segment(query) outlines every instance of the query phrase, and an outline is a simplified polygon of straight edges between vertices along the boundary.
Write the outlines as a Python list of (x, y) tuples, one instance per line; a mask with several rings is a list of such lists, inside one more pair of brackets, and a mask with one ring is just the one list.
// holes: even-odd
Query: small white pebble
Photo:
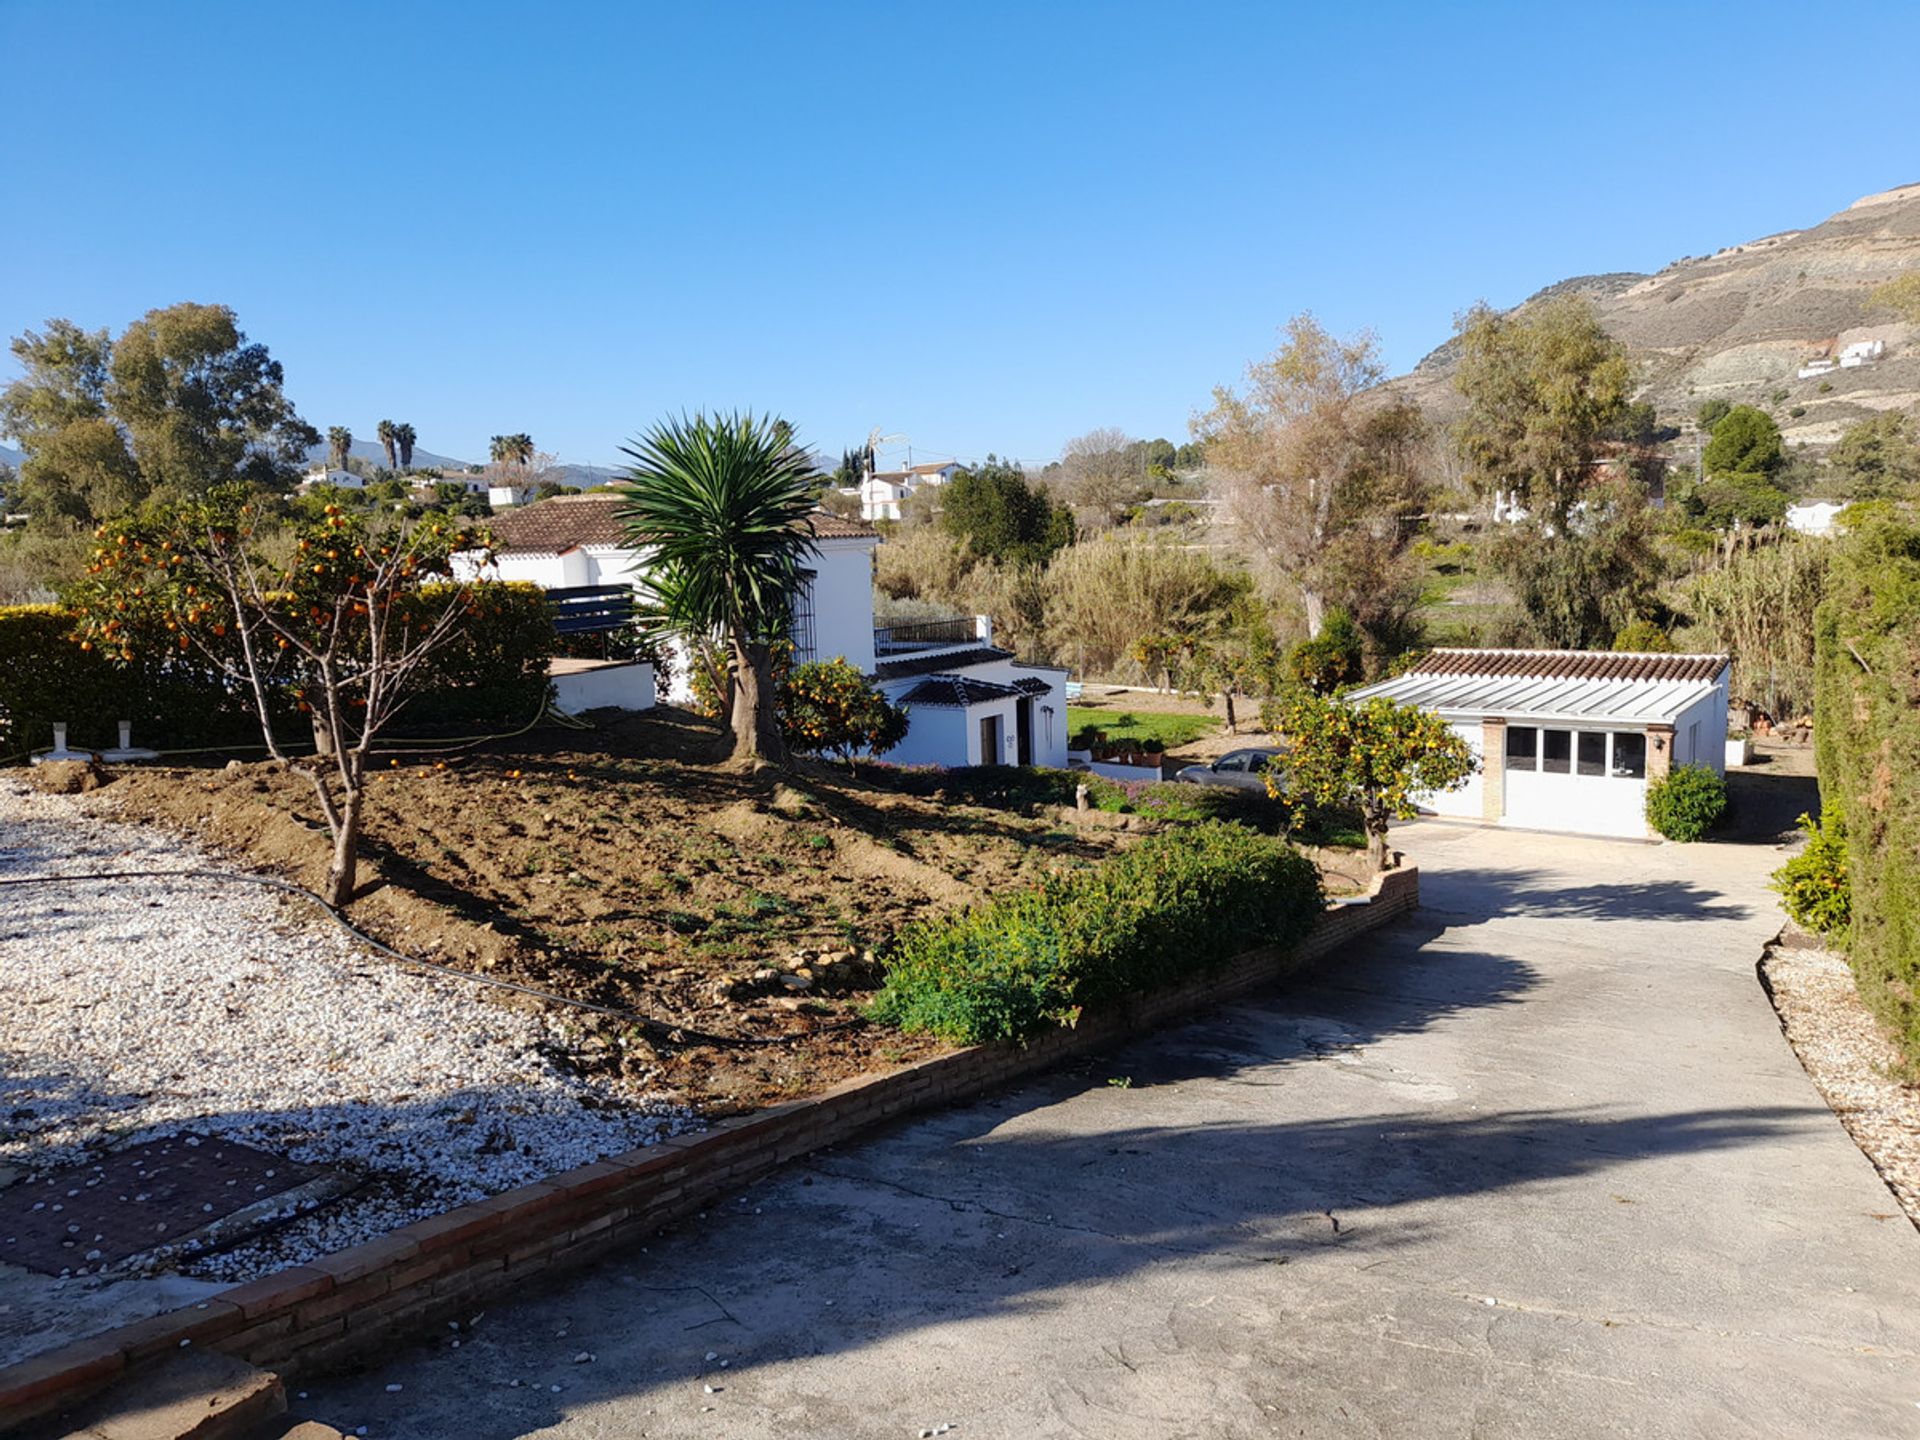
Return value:
[(385, 1391), (390, 1394), (399, 1393), (403, 1390), (403, 1385), (399, 1383), (390, 1383), (385, 1386)]

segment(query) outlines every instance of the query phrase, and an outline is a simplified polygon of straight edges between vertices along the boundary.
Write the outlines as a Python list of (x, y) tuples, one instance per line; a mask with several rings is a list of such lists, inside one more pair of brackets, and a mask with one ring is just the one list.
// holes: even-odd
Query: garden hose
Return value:
[[(121, 879), (191, 878), (255, 884), (308, 900), (321, 907), (347, 935), (400, 963), (473, 984), (512, 992), (564, 1007), (570, 1007), (627, 1021), (673, 1045), (707, 1044), (722, 1048), (784, 1044), (797, 1037), (723, 1036), (653, 1019), (636, 1011), (572, 998), (514, 981), (473, 973), (456, 967), (411, 956), (397, 950), (354, 926), (337, 907), (307, 888), (274, 877), (240, 872), (205, 869), (129, 870), (0, 878), (0, 887), (76, 883)], [(813, 1033), (832, 1033), (856, 1022), (848, 1021)]]

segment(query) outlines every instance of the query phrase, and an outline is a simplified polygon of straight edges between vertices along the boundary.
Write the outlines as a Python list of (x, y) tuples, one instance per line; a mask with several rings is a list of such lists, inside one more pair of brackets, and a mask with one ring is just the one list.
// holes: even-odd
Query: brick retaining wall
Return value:
[(1411, 866), (1382, 875), (1365, 901), (1331, 905), (1313, 932), (1290, 954), (1271, 948), (1247, 952), (1217, 971), (1021, 1045), (992, 1045), (963, 1049), (880, 1074), (853, 1079), (819, 1095), (717, 1123), (702, 1133), (676, 1137), (408, 1225), (379, 1239), (225, 1290), (208, 1301), (104, 1332), (0, 1370), (0, 1432), (69, 1407), (128, 1369), (189, 1344), (208, 1346), (293, 1378), (345, 1364), (471, 1311), (475, 1303), (654, 1233), (796, 1158), (920, 1109), (961, 1101), (1271, 983), (1418, 905), (1418, 871)]

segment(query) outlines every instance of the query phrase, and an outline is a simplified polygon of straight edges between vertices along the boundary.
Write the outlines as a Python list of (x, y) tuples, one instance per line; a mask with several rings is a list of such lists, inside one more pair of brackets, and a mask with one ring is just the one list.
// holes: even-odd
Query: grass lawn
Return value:
[(1186, 745), (1217, 730), (1222, 722), (1215, 717), (1202, 713), (1133, 713), (1117, 705), (1113, 708), (1071, 705), (1067, 708), (1069, 735), (1091, 726), (1103, 730), (1112, 741), (1141, 741), (1158, 738), (1169, 750)]

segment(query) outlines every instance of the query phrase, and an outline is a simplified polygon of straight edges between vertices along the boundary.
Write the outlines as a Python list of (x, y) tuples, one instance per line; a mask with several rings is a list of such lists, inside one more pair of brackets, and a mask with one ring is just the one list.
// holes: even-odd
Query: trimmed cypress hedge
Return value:
[(1920, 529), (1895, 514), (1865, 518), (1839, 545), (1816, 627), (1816, 738), (1825, 825), (1844, 829), (1851, 910), (1845, 945), (1863, 999), (1892, 1030), (1912, 1066), (1920, 1063)]
[(896, 946), (885, 985), (870, 1011), (874, 1018), (960, 1044), (1025, 1040), (1053, 1026), (1072, 1025), (1084, 1008), (1106, 1006), (1219, 966), (1251, 948), (1294, 945), (1310, 931), (1324, 908), (1318, 871), (1311, 861), (1283, 841), (1230, 823), (1206, 822), (1157, 835), (1096, 866), (1052, 879), (1039, 887), (907, 927)]

